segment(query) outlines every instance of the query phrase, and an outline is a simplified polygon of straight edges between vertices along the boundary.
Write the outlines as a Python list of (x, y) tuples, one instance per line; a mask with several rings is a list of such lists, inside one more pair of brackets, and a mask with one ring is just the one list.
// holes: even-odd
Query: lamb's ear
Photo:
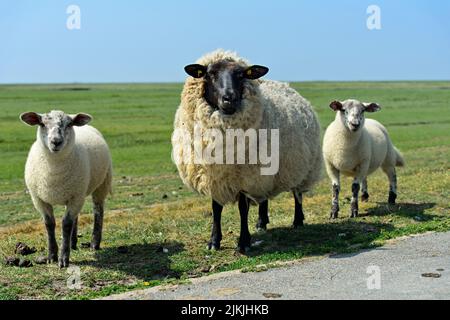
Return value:
[(256, 65), (255, 65), (248, 67), (244, 72), (244, 77), (247, 79), (255, 80), (260, 78), (267, 74), (269, 72), (269, 68), (268, 68), (264, 66)]
[(367, 112), (377, 112), (377, 111), (381, 110), (381, 106), (376, 103), (363, 103), (364, 107), (364, 111)]
[(343, 110), (343, 106), (341, 102), (337, 101), (333, 101), (332, 103), (331, 101), (330, 108), (333, 109), (335, 111), (341, 111)]
[(201, 78), (205, 76), (207, 71), (207, 67), (204, 66), (199, 64), (190, 64), (192, 65), (187, 65), (184, 69), (187, 74), (195, 78)]
[(72, 125), (74, 126), (78, 126), (80, 127), (85, 125), (89, 123), (92, 119), (92, 118), (90, 115), (82, 113), (78, 113), (80, 114), (75, 115), (72, 120), (73, 120)]
[(25, 112), (27, 113), (22, 113), (20, 116), (21, 121), (31, 126), (38, 125), (42, 124), (42, 117), (38, 113), (32, 112)]

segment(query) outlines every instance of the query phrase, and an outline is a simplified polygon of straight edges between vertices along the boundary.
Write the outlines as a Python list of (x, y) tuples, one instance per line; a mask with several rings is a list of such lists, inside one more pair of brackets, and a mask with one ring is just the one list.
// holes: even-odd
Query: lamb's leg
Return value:
[(93, 210), (94, 216), (94, 224), (91, 242), (91, 249), (95, 250), (99, 250), (102, 237), (103, 222), (104, 212), (104, 201), (102, 201), (94, 200), (94, 206)]
[(326, 166), (327, 172), (331, 180), (332, 184), (332, 204), (331, 208), (330, 219), (337, 219), (340, 207), (339, 209), (339, 203), (340, 181), (340, 172), (335, 168), (326, 162)]
[(362, 194), (361, 197), (361, 201), (363, 202), (367, 202), (369, 198), (368, 190), (367, 177), (362, 180), (361, 189)]
[(94, 250), (99, 250), (102, 238), (103, 223), (104, 215), (104, 208), (105, 200), (110, 191), (111, 179), (109, 172), (102, 185), (95, 190), (92, 195), (93, 206), (94, 222), (93, 230), (90, 247)]
[(304, 216), (302, 205), (302, 194), (303, 193), (294, 191), (295, 205), (295, 213), (293, 225), (293, 228), (297, 228), (303, 226)]
[(241, 221), (241, 225), (240, 236), (237, 249), (239, 252), (244, 253), (250, 249), (251, 243), (251, 238), (248, 226), (249, 200), (244, 194), (240, 193), (239, 200), (239, 209)]
[(79, 200), (68, 204), (66, 210), (65, 214), (62, 221), (62, 242), (60, 255), (59, 260), (59, 268), (65, 268), (69, 266), (70, 250), (72, 236), (74, 224), (83, 205), (83, 200)]
[(266, 200), (259, 204), (259, 216), (258, 221), (256, 225), (257, 230), (259, 231), (263, 231), (267, 229), (267, 224), (269, 223), (268, 208), (268, 200)]
[(71, 249), (73, 250), (77, 250), (78, 232), (78, 216), (74, 221), (73, 229), (71, 237)]
[(351, 208), (351, 218), (354, 218), (358, 216), (358, 194), (360, 190), (360, 183), (358, 178), (355, 178), (352, 184), (352, 189)]
[(396, 203), (397, 193), (397, 178), (396, 171), (395, 167), (387, 167), (382, 169), (385, 172), (389, 179), (389, 183), (390, 187), (389, 188), (389, 192), (388, 203), (390, 204), (394, 204)]
[(40, 200), (39, 198), (32, 196), (32, 198), (35, 208), (42, 214), (46, 228), (47, 232), (48, 242), (48, 259), (47, 257), (48, 262), (58, 262), (58, 247), (55, 236), (55, 227), (56, 225), (52, 206)]
[(219, 250), (220, 248), (220, 243), (222, 239), (221, 222), (221, 215), (223, 208), (223, 206), (216, 202), (217, 201), (212, 200), (213, 218), (213, 222), (211, 236), (210, 240), (208, 244), (208, 249), (213, 250)]

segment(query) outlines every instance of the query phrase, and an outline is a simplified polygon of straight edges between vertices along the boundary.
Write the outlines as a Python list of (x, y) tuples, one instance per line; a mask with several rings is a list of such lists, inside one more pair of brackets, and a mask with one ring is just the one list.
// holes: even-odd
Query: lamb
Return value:
[(330, 218), (337, 219), (339, 210), (340, 173), (353, 177), (351, 207), (351, 217), (358, 217), (358, 194), (362, 183), (362, 194), (361, 201), (368, 201), (369, 196), (366, 177), (381, 167), (388, 177), (390, 186), (388, 200), (389, 204), (395, 204), (397, 196), (397, 185), (396, 166), (404, 166), (405, 162), (399, 150), (394, 147), (384, 126), (374, 119), (365, 119), (364, 112), (378, 112), (381, 108), (377, 103), (365, 103), (350, 99), (342, 102), (334, 101), (330, 104), (330, 108), (337, 112), (335, 119), (326, 130), (323, 142), (323, 154), (327, 173), (332, 182), (332, 206)]
[[(25, 181), (35, 207), (42, 215), (47, 230), (48, 242), (48, 262), (58, 262), (60, 268), (68, 267), (69, 263), (70, 249), (77, 249), (77, 229), (78, 215), (82, 208), (86, 197), (92, 195), (94, 211), (94, 225), (90, 247), (95, 250), (99, 249), (102, 236), (104, 205), (105, 199), (112, 190), (112, 162), (108, 146), (100, 132), (96, 129), (86, 124), (93, 118), (89, 115), (82, 113), (72, 116), (68, 115), (61, 111), (52, 111), (46, 114), (40, 114), (33, 112), (23, 113), (20, 117), (23, 122), (31, 126), (38, 125), (37, 134), (37, 139), (32, 146), (26, 162), (25, 173)], [(67, 207), (62, 222), (62, 243), (60, 256), (58, 261), (58, 248), (55, 237), (55, 221), (53, 210), (54, 205), (63, 205)]]
[[(219, 49), (202, 57), (194, 64), (186, 66), (185, 70), (191, 77), (187, 78), (181, 97), (181, 103), (176, 113), (172, 138), (173, 151), (172, 156), (184, 184), (201, 194), (212, 197), (213, 221), (212, 230), (208, 248), (219, 250), (222, 237), (221, 226), (221, 213), (224, 205), (238, 202), (241, 221), (241, 229), (237, 250), (244, 254), (251, 247), (251, 238), (248, 228), (248, 211), (251, 204), (259, 204), (259, 216), (256, 228), (264, 231), (269, 223), (268, 208), (268, 200), (283, 192), (293, 191), (295, 202), (294, 228), (302, 226), (304, 218), (302, 203), (302, 194), (311, 189), (320, 177), (322, 161), (320, 142), (320, 128), (316, 115), (309, 102), (302, 97), (286, 83), (260, 79), (270, 70), (266, 66), (252, 65), (235, 53)], [(268, 139), (273, 154), (278, 162), (278, 169), (271, 173), (263, 172), (266, 165), (259, 159), (253, 163), (248, 159), (243, 163), (237, 161), (223, 165), (222, 156), (217, 156), (217, 132), (224, 134), (218, 141), (223, 141), (223, 145), (234, 145), (235, 139), (229, 132), (245, 132), (245, 137), (236, 143), (238, 152), (234, 148), (231, 154), (232, 159), (239, 158), (239, 147), (245, 148), (262, 152), (262, 143), (257, 144), (247, 143), (245, 139), (252, 137), (251, 130), (262, 132), (268, 131), (275, 132), (278, 128), (279, 139), (271, 135)], [(196, 143), (209, 150), (214, 149), (217, 162), (193, 161)], [(185, 139), (194, 135), (197, 127), (214, 130), (214, 135), (203, 134), (199, 139)], [(277, 149), (273, 142), (280, 142)], [(186, 155), (191, 160), (185, 162)]]

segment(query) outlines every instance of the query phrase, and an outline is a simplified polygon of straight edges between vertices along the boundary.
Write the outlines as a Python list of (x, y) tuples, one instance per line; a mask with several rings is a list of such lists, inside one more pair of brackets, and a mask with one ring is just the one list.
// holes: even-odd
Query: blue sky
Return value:
[[(185, 80), (184, 65), (191, 63), (204, 53), (219, 48), (232, 49), (256, 64), (263, 64), (270, 68), (270, 78), (289, 81), (300, 80), (429, 80), (450, 79), (450, 0), (389, 0), (293, 1), (235, 0), (220, 1), (206, 0), (130, 0), (126, 1), (86, 0), (41, 0), (37, 1), (5, 0), (0, 2), (0, 83), (111, 82), (158, 82), (181, 81)], [(72, 3), (81, 8), (81, 30), (66, 29), (66, 9)], [(367, 7), (372, 4), (378, 5), (381, 10), (381, 30), (367, 30)]]

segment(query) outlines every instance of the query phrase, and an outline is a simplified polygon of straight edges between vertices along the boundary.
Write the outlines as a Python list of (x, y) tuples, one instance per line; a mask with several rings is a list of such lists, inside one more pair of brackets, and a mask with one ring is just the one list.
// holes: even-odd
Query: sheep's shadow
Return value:
[[(275, 228), (271, 229), (269, 223), (269, 227), (266, 232), (253, 234), (252, 238), (253, 244), (252, 249), (246, 254), (252, 257), (268, 254), (284, 254), (288, 253), (300, 257), (314, 256), (328, 254), (336, 254), (354, 252), (360, 249), (376, 247), (372, 242), (377, 239), (382, 231), (389, 231), (394, 229), (393, 225), (388, 223), (374, 223), (366, 222), (356, 219), (348, 219), (347, 221), (338, 223), (306, 224), (302, 227), (295, 229), (288, 227)], [(258, 243), (262, 244), (255, 246)]]
[(180, 278), (181, 274), (177, 271), (171, 269), (171, 262), (170, 257), (184, 250), (184, 244), (177, 242), (167, 242), (165, 243), (135, 244), (121, 246), (107, 247), (95, 252), (95, 260), (80, 262), (79, 265), (87, 265), (103, 269), (107, 269), (124, 272), (129, 275), (144, 281), (161, 280), (167, 278)]
[(379, 202), (376, 207), (368, 209), (366, 213), (360, 216), (380, 216), (395, 215), (422, 221), (432, 220), (433, 216), (434, 215), (426, 214), (424, 210), (430, 209), (436, 206), (436, 203), (398, 203), (394, 205)]

